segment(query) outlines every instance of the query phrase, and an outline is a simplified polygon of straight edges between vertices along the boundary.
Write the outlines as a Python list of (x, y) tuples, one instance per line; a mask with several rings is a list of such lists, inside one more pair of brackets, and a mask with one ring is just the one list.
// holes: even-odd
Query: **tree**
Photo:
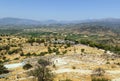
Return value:
[(35, 70), (30, 71), (29, 74), (30, 76), (34, 76), (39, 79), (37, 80), (39, 81), (53, 81), (53, 74), (52, 74), (50, 69), (49, 71), (49, 69), (45, 67), (45, 68), (41, 66), (37, 66), (39, 67), (35, 68)]
[(39, 59), (38, 62), (42, 67), (46, 67), (46, 66), (50, 65), (50, 62), (46, 60), (42, 59)]
[(36, 76), (34, 77), (38, 78), (38, 81), (53, 81), (53, 77), (54, 77), (51, 71), (52, 70), (48, 70), (50, 69), (46, 67), (51, 63), (49, 61), (42, 59), (41, 59), (37, 62), (41, 65), (40, 66), (36, 66), (38, 67), (33, 70), (29, 72), (30, 77), (31, 76)]

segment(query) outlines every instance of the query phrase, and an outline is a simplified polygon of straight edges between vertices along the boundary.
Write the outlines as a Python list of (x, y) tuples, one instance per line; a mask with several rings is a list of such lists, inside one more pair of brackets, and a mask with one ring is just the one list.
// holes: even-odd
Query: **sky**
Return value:
[(40, 20), (76, 20), (93, 19), (110, 18), (120, 18), (120, 0), (0, 0), (0, 18), (8, 17), (21, 18), (27, 19)]

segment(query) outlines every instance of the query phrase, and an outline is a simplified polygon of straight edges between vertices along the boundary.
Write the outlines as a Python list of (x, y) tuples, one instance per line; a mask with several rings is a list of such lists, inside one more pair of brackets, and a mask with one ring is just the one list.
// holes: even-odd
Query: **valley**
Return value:
[[(0, 81), (37, 81), (43, 78), (38, 78), (43, 76), (42, 75), (42, 74), (47, 77), (48, 77), (49, 81), (91, 81), (102, 79), (105, 81), (119, 81), (120, 73), (120, 35), (119, 28), (114, 29), (114, 31), (110, 26), (110, 28), (103, 25), (93, 24), (83, 23), (81, 24), (62, 24), (36, 25), (10, 25), (12, 26), (1, 25), (0, 30), (0, 62), (1, 66), (0, 73)], [(48, 73), (48, 75), (44, 74)], [(38, 74), (40, 73), (41, 75)]]

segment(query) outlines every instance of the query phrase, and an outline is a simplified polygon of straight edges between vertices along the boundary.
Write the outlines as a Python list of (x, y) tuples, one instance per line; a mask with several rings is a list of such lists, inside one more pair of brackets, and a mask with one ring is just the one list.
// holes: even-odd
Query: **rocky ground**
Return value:
[[(75, 47), (77, 49), (76, 52), (68, 52), (67, 54), (63, 55), (56, 55), (52, 54), (43, 56), (33, 57), (27, 58), (23, 60), (23, 62), (33, 64), (31, 65), (35, 66), (38, 60), (38, 59), (42, 58), (47, 59), (51, 62), (51, 65), (49, 67), (56, 76), (55, 77), (55, 81), (63, 80), (67, 79), (71, 79), (73, 81), (91, 81), (91, 74), (92, 74), (94, 69), (99, 68), (101, 68), (105, 70), (105, 76), (113, 81), (119, 81), (120, 75), (120, 65), (117, 64), (120, 63), (120, 57), (110, 53), (104, 53), (104, 51), (96, 48), (93, 48), (82, 45), (76, 45), (72, 47), (71, 48), (71, 49)], [(7, 78), (1, 79), (0, 80), (1, 81), (34, 81), (32, 80), (36, 81), (33, 76), (28, 77), (26, 74), (26, 73), (32, 69), (24, 71), (22, 67), (18, 67), (20, 68), (10, 69), (11, 73)], [(86, 51), (82, 53), (80, 50), (82, 48), (86, 49)], [(99, 52), (98, 54), (94, 54), (97, 52)], [(55, 67), (52, 66), (55, 65)], [(89, 49), (91, 50), (88, 50)]]

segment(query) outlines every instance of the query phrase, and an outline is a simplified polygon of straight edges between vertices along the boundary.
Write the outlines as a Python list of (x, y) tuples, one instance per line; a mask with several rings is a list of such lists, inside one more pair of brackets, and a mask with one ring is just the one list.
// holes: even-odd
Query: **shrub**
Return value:
[(61, 53), (65, 54), (67, 53), (67, 50), (66, 50)]
[(116, 63), (116, 64), (120, 66), (120, 63)]
[(58, 51), (56, 51), (56, 55), (59, 55), (61, 53)]
[(33, 67), (32, 66), (31, 64), (25, 64), (23, 67), (23, 69), (27, 70)]
[(56, 65), (54, 63), (53, 68), (56, 68)]
[(38, 55), (34, 52), (34, 53), (31, 54), (34, 56)]
[(69, 43), (66, 44), (68, 48), (69, 47), (72, 45)]
[(98, 69), (93, 70), (93, 72), (92, 76), (103, 76), (105, 72), (105, 70), (101, 68), (96, 68)]
[(0, 65), (0, 74), (8, 73), (9, 71), (8, 72), (7, 67), (6, 69), (2, 63)]
[(11, 60), (9, 59), (5, 59), (4, 62), (9, 62)]
[(61, 81), (73, 81), (71, 79), (67, 79), (65, 80), (58, 80)]
[(109, 79), (103, 78), (92, 78), (92, 81), (111, 81)]
[(71, 81), (73, 80), (67, 79), (64, 81)]
[(28, 53), (24, 56), (30, 57), (31, 55), (31, 53)]
[(23, 51), (20, 55), (20, 56), (24, 56), (24, 55)]
[(53, 52), (51, 48), (49, 46), (48, 48), (48, 53), (52, 53)]
[(7, 52), (10, 48), (10, 46), (8, 45), (4, 46), (0, 46), (0, 50), (7, 50)]
[(85, 50), (86, 49), (81, 49), (82, 54)]
[(19, 58), (14, 58), (14, 60), (19, 60)]
[(106, 62), (106, 64), (110, 64), (110, 62)]
[(40, 56), (43, 56), (49, 52), (42, 52), (41, 51)]
[(72, 66), (72, 69), (76, 69), (76, 67), (74, 66)]
[(9, 56), (10, 55), (14, 53), (19, 53), (17, 52), (21, 51), (20, 47), (19, 49), (16, 49), (8, 51)]

